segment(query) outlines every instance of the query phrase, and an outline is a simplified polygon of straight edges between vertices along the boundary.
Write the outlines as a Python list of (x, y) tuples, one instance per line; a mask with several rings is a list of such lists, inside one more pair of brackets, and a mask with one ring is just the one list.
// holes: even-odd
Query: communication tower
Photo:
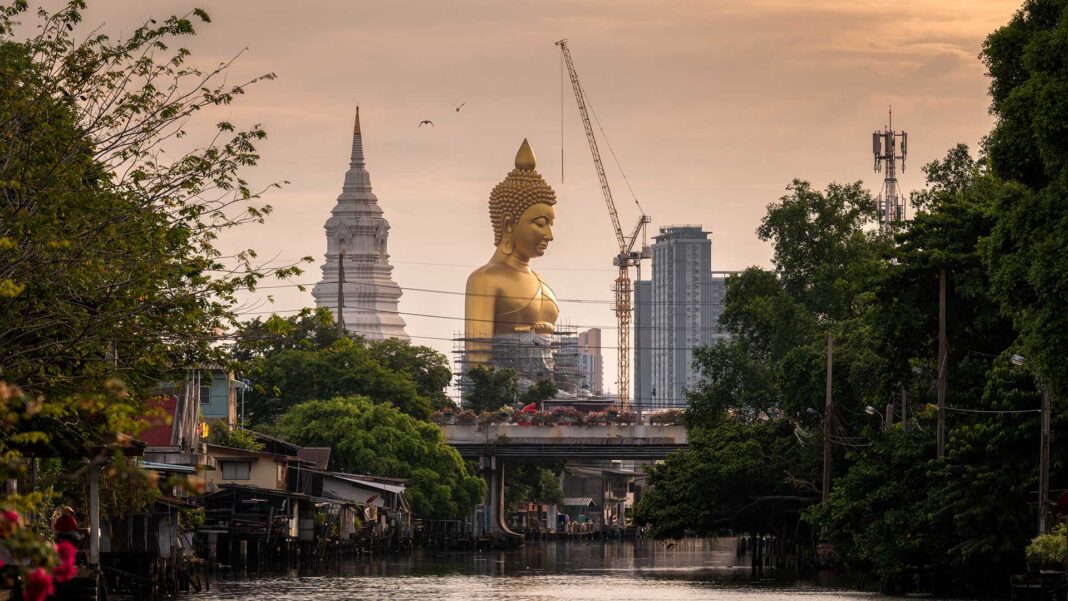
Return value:
[(907, 153), (907, 132), (892, 130), (892, 107), (889, 112), (889, 124), (881, 131), (875, 131), (872, 136), (874, 161), (874, 169), (877, 173), (885, 167), (885, 175), (883, 187), (879, 197), (880, 217), (880, 228), (890, 228), (895, 223), (905, 220), (905, 199), (899, 191), (896, 175), (896, 166), (897, 160), (901, 160), (901, 172), (905, 172), (905, 160)]

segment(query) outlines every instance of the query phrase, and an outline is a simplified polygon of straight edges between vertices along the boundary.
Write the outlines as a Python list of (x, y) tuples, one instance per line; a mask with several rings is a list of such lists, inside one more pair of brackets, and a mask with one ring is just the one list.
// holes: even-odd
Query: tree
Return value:
[[(228, 62), (204, 72), (185, 64), (190, 52), (170, 45), (195, 33), (194, 21), (209, 22), (203, 11), (146, 22), (125, 38), (114, 39), (95, 31), (83, 36), (78, 29), (86, 3), (74, 0), (53, 14), (41, 9), (33, 36), (19, 39), (15, 23), (27, 12), (27, 2), (17, 0), (0, 6), (0, 415), (0, 480), (16, 479), (26, 472), (25, 455), (101, 459), (127, 445), (142, 424), (138, 419), (145, 396), (161, 381), (175, 381), (189, 367), (218, 356), (214, 345), (222, 331), (234, 323), (235, 295), (268, 274), (284, 277), (300, 272), (294, 266), (262, 270), (251, 250), (226, 259), (214, 246), (218, 235), (227, 229), (262, 220), (271, 210), (239, 173), (259, 160), (255, 145), (267, 134), (257, 125), (241, 131), (228, 121), (219, 122), (214, 138), (192, 151), (162, 160), (162, 145), (186, 135), (185, 127), (199, 111), (230, 104), (250, 83), (274, 77), (269, 74), (238, 86), (224, 83)], [(11, 570), (17, 571), (40, 599), (53, 580), (73, 577), (73, 549), (53, 547), (45, 526), (25, 523), (29, 511), (40, 514), (51, 492), (76, 497), (76, 473), (30, 495), (0, 495), (0, 542)], [(104, 485), (104, 507), (126, 512), (144, 509), (154, 490), (143, 471), (120, 457), (111, 463)]]
[(1062, 359), (1068, 344), (1068, 270), (1063, 249), (1068, 245), (1068, 213), (1063, 202), (1068, 195), (1068, 68), (1062, 59), (1068, 45), (1068, 3), (1064, 0), (1027, 0), (1009, 23), (987, 36), (981, 55), (990, 76), (991, 111), (997, 120), (985, 143), (993, 174), (1007, 183), (998, 191), (994, 213), (997, 222), (982, 249), (1002, 311), (1011, 318), (1023, 341), (1023, 350), (1058, 400), (1068, 397), (1068, 364)]
[(332, 312), (326, 308), (305, 308), (294, 315), (285, 317), (274, 314), (265, 319), (256, 318), (242, 323), (232, 344), (229, 349), (230, 359), (239, 362), (245, 362), (285, 350), (299, 350), (310, 351), (327, 349), (340, 339)]
[(417, 386), (407, 374), (390, 370), (377, 361), (373, 353), (360, 339), (343, 338), (336, 341), (330, 348), (319, 350), (284, 349), (252, 360), (243, 368), (254, 383), (246, 398), (248, 418), (253, 424), (266, 424), (292, 406), (305, 401), (350, 395), (363, 395), (378, 403), (387, 403), (418, 419), (428, 419), (431, 413), (431, 402), (419, 393)]
[(82, 41), (74, 36), (85, 3), (75, 0), (54, 14), (43, 13), (36, 36), (17, 40), (13, 23), (27, 8), (19, 1), (0, 10), (0, 199), (0, 377), (47, 396), (98, 391), (105, 379), (119, 376), (134, 393), (146, 391), (180, 370), (213, 355), (216, 333), (234, 324), (235, 292), (252, 287), (264, 275), (290, 276), (296, 269), (258, 269), (253, 251), (240, 252), (230, 264), (213, 245), (219, 233), (245, 223), (261, 221), (270, 211), (239, 173), (258, 161), (255, 144), (267, 135), (258, 125), (242, 131), (228, 121), (218, 123), (216, 137), (200, 148), (165, 161), (159, 158), (162, 143), (185, 135), (184, 125), (201, 110), (229, 104), (248, 86), (223, 83), (228, 63), (204, 72), (185, 64), (189, 51), (168, 47), (175, 39), (194, 35), (194, 21), (208, 22), (204, 11), (145, 23), (125, 39), (114, 40), (95, 31)]
[(420, 419), (426, 419), (434, 409), (453, 406), (444, 392), (452, 379), (447, 357), (430, 348), (395, 339), (369, 341), (361, 337), (339, 335), (331, 312), (324, 308), (305, 308), (295, 315), (284, 317), (273, 315), (264, 320), (258, 318), (242, 324), (229, 352), (237, 371), (253, 381), (253, 387), (247, 395), (246, 401), (253, 423), (266, 423), (297, 402), (340, 395), (362, 394), (380, 402), (387, 402)]
[(381, 365), (395, 372), (405, 374), (415, 383), (418, 394), (428, 399), (433, 410), (455, 406), (445, 392), (452, 379), (452, 373), (449, 367), (447, 357), (431, 348), (412, 344), (408, 341), (391, 338), (368, 342), (370, 352)]
[(563, 492), (561, 484), (560, 475), (564, 470), (564, 463), (551, 462), (538, 464), (530, 463), (521, 463), (509, 464), (505, 472), (505, 505), (507, 514), (515, 512), (521, 502), (528, 502), (554, 504), (559, 504), (563, 502)]
[(523, 406), (533, 403), (539, 403), (552, 398), (560, 391), (552, 380), (548, 379), (544, 379), (531, 384), (526, 391), (522, 393), (519, 398), (519, 403)]
[(255, 435), (251, 430), (241, 429), (230, 429), (221, 424), (211, 429), (210, 434), (211, 443), (226, 447), (256, 451), (262, 451), (265, 445), (256, 439)]
[(818, 499), (812, 481), (798, 476), (812, 471), (815, 456), (796, 444), (793, 424), (785, 420), (760, 420), (748, 422), (731, 417), (724, 417), (714, 423), (689, 430), (690, 450), (672, 454), (667, 460), (650, 468), (648, 478), (651, 488), (644, 492), (635, 509), (635, 523), (651, 525), (653, 536), (681, 536), (689, 532), (707, 534), (728, 528), (739, 531), (772, 532), (781, 534), (796, 527), (796, 512), (792, 517), (787, 514)]
[(518, 396), (518, 376), (514, 370), (503, 368), (498, 369), (493, 366), (479, 366), (469, 370), (467, 376), (470, 384), (465, 396), (465, 407), (477, 413), (488, 411), (495, 411), (503, 406), (513, 404)]
[(470, 474), (458, 452), (446, 443), (441, 429), (436, 425), (418, 420), (387, 404), (377, 404), (362, 395), (304, 402), (289, 408), (279, 419), (273, 433), (296, 444), (331, 447), (342, 470), (348, 472), (407, 479), (406, 495), (415, 513), (423, 517), (443, 519), (460, 517), (469, 511), (484, 495), (485, 488), (482, 479)]
[(787, 189), (788, 193), (770, 206), (757, 232), (760, 239), (773, 242), (775, 268), (785, 290), (811, 311), (830, 319), (840, 319), (850, 314), (850, 302), (863, 282), (863, 272), (869, 261), (876, 259), (888, 241), (884, 235), (869, 232), (865, 227), (878, 222), (878, 206), (871, 193), (858, 182), (845, 185), (832, 183), (823, 192), (813, 189), (810, 183), (795, 179)]

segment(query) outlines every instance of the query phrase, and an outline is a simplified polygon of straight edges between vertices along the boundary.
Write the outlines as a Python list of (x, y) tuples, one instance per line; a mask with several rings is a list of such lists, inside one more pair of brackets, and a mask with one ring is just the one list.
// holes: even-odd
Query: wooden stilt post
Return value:
[(90, 524), (88, 561), (90, 566), (95, 567), (100, 566), (100, 478), (99, 463), (94, 457), (89, 464), (89, 520)]

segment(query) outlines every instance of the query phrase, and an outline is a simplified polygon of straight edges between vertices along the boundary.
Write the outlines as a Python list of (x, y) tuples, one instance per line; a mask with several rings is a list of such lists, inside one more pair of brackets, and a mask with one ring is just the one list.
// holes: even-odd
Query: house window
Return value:
[(211, 385), (202, 385), (199, 387), (200, 399), (200, 403), (211, 403)]
[(227, 480), (250, 480), (250, 463), (246, 462), (220, 461), (220, 467), (222, 474), (222, 479)]

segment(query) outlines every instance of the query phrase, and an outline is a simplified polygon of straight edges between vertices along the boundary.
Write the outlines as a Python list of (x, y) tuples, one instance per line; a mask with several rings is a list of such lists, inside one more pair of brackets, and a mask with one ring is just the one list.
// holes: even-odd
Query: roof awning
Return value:
[(144, 461), (139, 461), (138, 464), (142, 469), (159, 472), (170, 473), (194, 474), (198, 471), (196, 466), (163, 463)]
[(346, 474), (336, 473), (329, 473), (330, 476), (367, 488), (393, 493), (403, 493), (406, 488), (403, 486), (391, 485), (357, 478)]
[(596, 504), (592, 498), (588, 497), (582, 497), (580, 498), (564, 498), (562, 504), (565, 507), (579, 507), (586, 508), (591, 506), (596, 507)]

